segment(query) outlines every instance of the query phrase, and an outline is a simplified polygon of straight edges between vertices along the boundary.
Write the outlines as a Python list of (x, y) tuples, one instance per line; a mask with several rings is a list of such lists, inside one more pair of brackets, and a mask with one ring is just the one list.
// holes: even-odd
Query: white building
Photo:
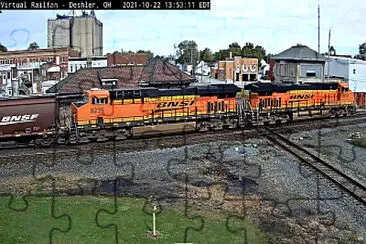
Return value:
[(15, 78), (16, 80), (16, 74), (14, 78), (14, 75), (12, 71), (12, 67), (15, 67), (15, 64), (3, 64), (5, 65), (0, 65), (0, 96), (12, 96), (13, 94), (13, 89), (12, 82)]
[(338, 78), (342, 79), (349, 84), (350, 89), (354, 92), (366, 92), (366, 61), (359, 60), (350, 58), (339, 57), (335, 56), (327, 56), (328, 60), (325, 66), (325, 76), (331, 78)]
[(211, 68), (208, 65), (208, 64), (203, 61), (200, 61), (196, 67), (195, 70), (195, 74), (198, 75), (202, 76), (206, 76), (210, 75)]
[(96, 56), (88, 58), (73, 57), (69, 57), (68, 69), (68, 73), (74, 73), (78, 70), (82, 68), (95, 67), (107, 67), (107, 56)]

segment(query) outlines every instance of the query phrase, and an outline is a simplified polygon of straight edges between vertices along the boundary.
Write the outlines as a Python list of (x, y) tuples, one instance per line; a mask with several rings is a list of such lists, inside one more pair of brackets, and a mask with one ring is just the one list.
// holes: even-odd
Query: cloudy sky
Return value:
[[(366, 11), (363, 1), (355, 0), (342, 1), (338, 0), (280, 0), (276, 1), (266, 0), (247, 1), (243, 0), (211, 0), (211, 10), (172, 11), (140, 10), (121, 11), (117, 10), (105, 11), (96, 11), (97, 18), (103, 23), (103, 33), (104, 53), (122, 49), (126, 50), (151, 49), (155, 54), (166, 55), (174, 53), (174, 45), (184, 40), (195, 40), (200, 50), (207, 47), (214, 51), (227, 48), (230, 43), (237, 42), (242, 45), (249, 41), (257, 45), (261, 45), (270, 53), (276, 54), (298, 43), (307, 45), (317, 51), (317, 7), (319, 2), (321, 7), (321, 52), (325, 52), (328, 44), (328, 30), (332, 28), (331, 44), (337, 49), (337, 54), (356, 54), (358, 50), (358, 45), (366, 41), (366, 22), (363, 15)], [(0, 14), (0, 41), (11, 50), (27, 48), (29, 43), (35, 41), (42, 48), (47, 48), (47, 19), (56, 17), (56, 14), (66, 14), (70, 11), (57, 11), (33, 10), (21, 11), (10, 10)]]

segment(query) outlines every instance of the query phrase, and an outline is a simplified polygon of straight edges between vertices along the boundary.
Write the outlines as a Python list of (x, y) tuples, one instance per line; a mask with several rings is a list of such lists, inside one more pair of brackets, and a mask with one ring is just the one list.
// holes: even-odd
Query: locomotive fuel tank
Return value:
[(56, 131), (56, 116), (57, 104), (55, 96), (26, 96), (24, 97), (15, 97), (4, 99), (0, 99), (0, 138), (17, 137), (39, 135), (45, 133), (49, 134)]

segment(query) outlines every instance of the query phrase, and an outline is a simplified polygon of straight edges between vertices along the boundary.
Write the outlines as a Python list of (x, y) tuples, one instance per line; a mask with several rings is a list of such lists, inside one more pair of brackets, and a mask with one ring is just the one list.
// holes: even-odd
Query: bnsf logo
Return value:
[(160, 102), (157, 106), (157, 108), (172, 108), (177, 107), (192, 106), (194, 104), (194, 100), (190, 101), (186, 101), (174, 102)]
[(314, 94), (300, 94), (298, 95), (292, 95), (291, 94), (290, 99), (309, 99), (314, 97)]
[(39, 114), (29, 114), (25, 115), (21, 115), (11, 116), (6, 116), (2, 117), (1, 122), (0, 120), (0, 125), (6, 125), (22, 123), (26, 123), (33, 122), (38, 118)]

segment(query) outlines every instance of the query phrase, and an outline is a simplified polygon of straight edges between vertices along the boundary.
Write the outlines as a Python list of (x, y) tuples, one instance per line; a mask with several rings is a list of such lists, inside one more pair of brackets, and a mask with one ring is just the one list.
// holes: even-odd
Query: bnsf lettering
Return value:
[(192, 106), (194, 104), (194, 100), (190, 101), (186, 101), (174, 102), (160, 102), (157, 106), (157, 108), (172, 108), (177, 107)]
[(291, 95), (290, 97), (291, 101), (293, 99), (310, 99), (314, 97), (314, 94), (301, 94), (297, 95)]
[(6, 125), (20, 123), (26, 123), (33, 122), (38, 118), (39, 114), (33, 114), (31, 115), (22, 115), (6, 116), (2, 117), (1, 122), (0, 120), (0, 125)]

